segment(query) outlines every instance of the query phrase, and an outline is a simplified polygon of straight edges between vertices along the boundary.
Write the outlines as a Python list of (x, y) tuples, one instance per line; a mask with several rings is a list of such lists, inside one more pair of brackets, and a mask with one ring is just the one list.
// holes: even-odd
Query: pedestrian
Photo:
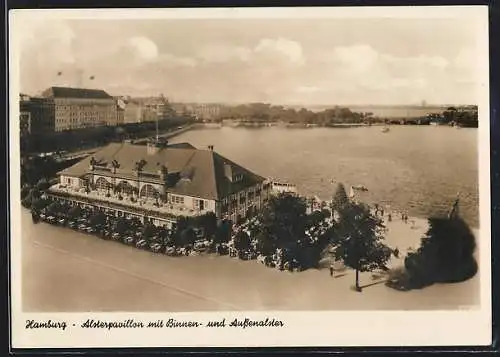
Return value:
[(400, 249), (396, 248), (393, 253), (395, 254), (393, 255), (397, 258), (399, 258), (399, 250)]
[(334, 267), (332, 262), (330, 265), (330, 276), (333, 277), (334, 273)]
[(381, 217), (384, 217), (384, 210), (382, 209), (380, 210), (381, 214)]
[(392, 220), (392, 216), (390, 212), (388, 215), (388, 222), (391, 222)]

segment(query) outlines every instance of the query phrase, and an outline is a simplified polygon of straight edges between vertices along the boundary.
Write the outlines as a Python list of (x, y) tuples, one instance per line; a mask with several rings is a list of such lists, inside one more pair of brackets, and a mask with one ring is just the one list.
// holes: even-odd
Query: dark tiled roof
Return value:
[(64, 87), (51, 87), (47, 89), (42, 93), (42, 97), (59, 98), (78, 98), (101, 99), (113, 99), (110, 95), (103, 90), (91, 89), (76, 88)]
[[(169, 192), (208, 199), (219, 200), (243, 189), (264, 181), (263, 177), (259, 176), (214, 152), (210, 150), (201, 150), (193, 148), (190, 144), (182, 143), (184, 147), (178, 147), (169, 146), (153, 154), (147, 154), (148, 146), (123, 143), (113, 143), (74, 165), (60, 172), (60, 174), (80, 177), (90, 173), (89, 167), (92, 156), (97, 162), (110, 167), (113, 160), (117, 160), (120, 166), (116, 174), (106, 173), (105, 175), (132, 179), (136, 181), (135, 171), (135, 163), (144, 160), (145, 164), (141, 173), (157, 174), (160, 165), (167, 167), (169, 173), (179, 173), (181, 178), (174, 186), (167, 188)], [(225, 175), (225, 165), (230, 165), (233, 173), (238, 174), (243, 174), (243, 180), (235, 183), (230, 181)], [(141, 177), (142, 182), (149, 180)], [(155, 178), (150, 180), (154, 182)]]
[(192, 149), (196, 149), (196, 147), (195, 147), (189, 143), (183, 142), (184, 143), (180, 143), (168, 144), (169, 149), (170, 148), (175, 148)]

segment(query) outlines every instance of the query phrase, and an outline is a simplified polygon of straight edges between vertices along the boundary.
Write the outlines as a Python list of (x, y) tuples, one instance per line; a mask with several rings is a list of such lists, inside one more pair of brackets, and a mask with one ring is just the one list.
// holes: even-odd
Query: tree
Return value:
[(55, 215), (55, 214), (59, 214), (62, 210), (62, 205), (58, 202), (53, 202), (49, 204), (46, 209), (47, 209), (47, 213), (48, 212)]
[(356, 291), (361, 291), (359, 284), (359, 272), (372, 271), (380, 268), (385, 269), (385, 265), (389, 259), (392, 252), (390, 248), (383, 244), (383, 224), (381, 219), (372, 215), (369, 208), (365, 204), (350, 203), (343, 206), (339, 213), (340, 218), (338, 226), (338, 230), (339, 238), (335, 252), (336, 259), (343, 259), (345, 265), (355, 270), (356, 274), (355, 287)]
[(196, 240), (196, 234), (193, 228), (192, 227), (188, 227), (190, 228), (185, 229), (180, 233), (181, 241), (183, 246), (190, 246), (194, 244)]
[(90, 218), (89, 222), (92, 227), (95, 227), (103, 225), (106, 221), (106, 217), (101, 211), (97, 212), (93, 215)]
[(276, 246), (275, 241), (273, 241), (269, 234), (264, 230), (259, 231), (256, 236), (257, 244), (257, 249), (261, 254), (265, 255), (269, 255), (273, 254), (276, 250)]
[(81, 214), (81, 208), (78, 206), (74, 206), (69, 210), (68, 215), (69, 217), (75, 219), (73, 218), (78, 218)]
[(291, 242), (296, 242), (304, 237), (305, 231), (305, 227), (307, 218), (306, 213), (306, 205), (305, 200), (295, 195), (284, 193), (270, 198), (262, 214), (262, 224), (264, 228), (272, 237), (272, 239), (277, 241), (278, 245), (285, 245)]
[(429, 228), (421, 242), (421, 247), (414, 253), (409, 254), (405, 260), (405, 267), (409, 275), (411, 285), (414, 287), (423, 287), (437, 282), (442, 283), (457, 282), (467, 280), (476, 274), (477, 270), (477, 263), (474, 258), (473, 254), (476, 246), (474, 235), (469, 227), (461, 217), (454, 218), (429, 218)]
[(49, 182), (46, 179), (42, 178), (37, 182), (36, 187), (39, 191), (43, 191), (47, 190), (50, 186)]
[(214, 212), (208, 212), (208, 213), (201, 215), (196, 218), (198, 226), (203, 229), (206, 238), (211, 237), (215, 235), (217, 228), (217, 218)]
[(245, 251), (250, 249), (251, 243), (249, 235), (245, 232), (243, 231), (239, 231), (236, 235), (234, 239), (234, 245), (237, 250), (241, 251)]
[(217, 227), (215, 232), (214, 241), (217, 244), (225, 243), (229, 242), (229, 241), (231, 237), (231, 223), (227, 220), (223, 220)]
[(148, 240), (153, 237), (156, 231), (156, 227), (151, 223), (145, 223), (142, 230), (142, 237), (146, 240)]
[(113, 231), (119, 234), (122, 234), (126, 232), (129, 227), (129, 224), (125, 218), (121, 217), (119, 217), (116, 221), (113, 228)]
[(337, 186), (336, 191), (333, 197), (332, 204), (332, 209), (337, 211), (341, 210), (343, 206), (347, 204), (349, 201), (344, 185), (340, 182)]

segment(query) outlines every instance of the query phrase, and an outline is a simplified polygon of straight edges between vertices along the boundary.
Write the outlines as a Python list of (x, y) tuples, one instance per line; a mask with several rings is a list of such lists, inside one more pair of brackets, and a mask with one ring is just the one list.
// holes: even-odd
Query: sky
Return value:
[(42, 19), (23, 23), (20, 47), (20, 92), (34, 95), (51, 86), (57, 85), (103, 89), (112, 95), (151, 96), (163, 94), (172, 101), (232, 103), (259, 102), (288, 105), (327, 105), (334, 104), (373, 105), (441, 104), (476, 104), (477, 69), (477, 23), (459, 18), (400, 19), (396, 18), (312, 19), (165, 19), (143, 20), (138, 19), (108, 20), (99, 19), (69, 20)]

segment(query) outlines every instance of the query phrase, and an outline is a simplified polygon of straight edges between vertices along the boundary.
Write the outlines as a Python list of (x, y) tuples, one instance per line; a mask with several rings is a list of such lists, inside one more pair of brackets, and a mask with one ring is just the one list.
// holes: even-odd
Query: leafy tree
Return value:
[(363, 204), (350, 203), (343, 206), (339, 213), (340, 219), (338, 226), (338, 230), (339, 238), (335, 252), (336, 259), (343, 259), (345, 265), (355, 270), (356, 274), (355, 287), (357, 291), (361, 291), (359, 284), (359, 272), (372, 271), (380, 268), (385, 269), (385, 266), (391, 255), (392, 250), (383, 244), (383, 224), (381, 219), (372, 215), (368, 207)]
[(405, 260), (405, 267), (415, 287), (422, 287), (438, 282), (442, 283), (463, 281), (468, 279), (475, 275), (477, 271), (477, 263), (474, 258), (473, 254), (476, 246), (474, 235), (469, 227), (461, 217), (451, 219), (447, 218), (433, 218), (429, 219), (429, 228), (422, 240), (420, 248), (414, 253), (409, 254)]
[(33, 198), (31, 205), (32, 209), (36, 211), (39, 211), (47, 207), (50, 203), (50, 201), (46, 199), (40, 198)]
[(106, 218), (105, 214), (101, 212), (98, 212), (93, 215), (90, 218), (89, 222), (92, 227), (96, 227), (102, 225), (106, 222)]
[(346, 205), (349, 201), (344, 185), (340, 182), (337, 186), (337, 188), (332, 201), (332, 209), (336, 210), (338, 211), (342, 209), (342, 207)]
[(45, 179), (41, 179), (37, 182), (36, 187), (39, 191), (43, 191), (47, 190), (50, 186), (49, 182)]
[(122, 234), (126, 232), (129, 228), (129, 223), (125, 218), (121, 217), (119, 217), (115, 222), (113, 227), (113, 231), (117, 233)]
[(228, 220), (223, 220), (216, 229), (214, 240), (214, 242), (219, 244), (222, 243), (228, 243), (231, 237), (231, 224)]
[(262, 214), (262, 224), (264, 228), (273, 238), (280, 245), (285, 245), (291, 242), (296, 242), (303, 238), (305, 231), (305, 227), (307, 218), (306, 213), (306, 204), (303, 198), (291, 194), (284, 193), (270, 198)]
[(149, 223), (145, 223), (142, 230), (142, 237), (147, 240), (148, 240), (152, 237), (153, 237), (156, 231), (156, 228), (153, 224)]
[(30, 190), (29, 186), (24, 186), (21, 190), (21, 199), (23, 199), (27, 197), (30, 191)]
[(58, 214), (63, 210), (62, 205), (58, 202), (53, 202), (49, 204), (46, 209), (47, 209), (48, 212), (52, 214)]
[(212, 237), (215, 235), (217, 228), (217, 219), (216, 215), (212, 212), (208, 212), (208, 213), (201, 215), (196, 218), (197, 220), (197, 225), (201, 228), (203, 228), (206, 237)]
[(260, 230), (256, 235), (257, 244), (257, 248), (260, 253), (264, 255), (269, 255), (273, 254), (276, 250), (276, 243), (268, 233), (266, 230)]
[(189, 246), (194, 244), (196, 240), (196, 234), (193, 228), (190, 227), (182, 231), (180, 235), (182, 244), (184, 246)]
[(242, 251), (249, 250), (251, 245), (251, 241), (249, 236), (246, 232), (242, 231), (239, 231), (236, 235), (234, 239), (234, 245), (237, 250)]
[(69, 217), (75, 219), (73, 218), (77, 218), (82, 215), (81, 214), (82, 212), (80, 207), (78, 206), (74, 206), (69, 210), (68, 215)]
[(402, 290), (421, 288), (437, 283), (444, 283), (464, 281), (474, 276), (477, 272), (478, 266), (473, 254), (476, 246), (475, 237), (472, 231), (465, 221), (458, 215), (458, 197), (447, 217), (435, 217), (428, 220), (429, 228), (421, 240), (421, 245), (417, 251), (409, 254), (405, 259), (405, 269), (396, 273), (386, 284), (390, 287)]

